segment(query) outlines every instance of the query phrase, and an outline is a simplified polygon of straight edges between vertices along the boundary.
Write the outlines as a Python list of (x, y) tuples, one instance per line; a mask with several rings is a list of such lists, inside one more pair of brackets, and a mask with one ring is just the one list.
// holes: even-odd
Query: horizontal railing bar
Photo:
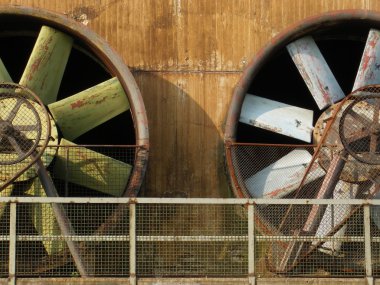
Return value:
[(191, 205), (195, 204), (206, 205), (204, 204), (235, 205), (245, 205), (249, 204), (264, 205), (343, 205), (380, 205), (380, 199), (366, 200), (368, 199), (267, 199), (263, 198), (257, 199), (220, 198), (125, 198), (103, 197), (0, 197), (0, 203), (50, 203), (73, 204), (87, 204), (91, 203), (100, 204), (128, 204), (132, 203), (143, 204), (187, 204)]
[(65, 236), (51, 236), (31, 235), (18, 235), (17, 237), (17, 241), (63, 241), (67, 240), (76, 241), (129, 241), (129, 236), (99, 236), (87, 235)]
[[(194, 242), (198, 241), (202, 242), (227, 241), (248, 241), (248, 236), (137, 236), (137, 241), (142, 242), (160, 242), (173, 241)], [(67, 236), (52, 236), (30, 235), (17, 235), (17, 241), (53, 241), (57, 240), (88, 241), (129, 241), (129, 236), (95, 236), (89, 235)], [(364, 242), (364, 237), (358, 236), (340, 236), (342, 237), (334, 236), (321, 237), (309, 236), (256, 236), (256, 242), (281, 241), (303, 241), (307, 242), (320, 241), (327, 242), (325, 241), (355, 242)], [(0, 236), (0, 241), (9, 241), (9, 236)], [(380, 237), (373, 237), (371, 242), (380, 243)]]

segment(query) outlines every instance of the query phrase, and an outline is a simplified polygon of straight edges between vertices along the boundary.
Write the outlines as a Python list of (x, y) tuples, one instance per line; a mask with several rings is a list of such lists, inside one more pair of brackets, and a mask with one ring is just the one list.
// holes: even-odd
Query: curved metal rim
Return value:
[[(360, 97), (353, 100), (342, 113), (339, 125), (339, 135), (342, 143), (347, 152), (354, 158), (360, 162), (365, 164), (372, 165), (379, 165), (379, 161), (375, 159), (375, 161), (369, 161), (360, 156), (352, 149), (347, 141), (344, 137), (344, 129), (343, 124), (344, 126), (344, 120), (347, 115), (355, 105), (359, 103), (368, 99), (373, 98), (379, 99), (379, 95), (367, 95)], [(366, 86), (360, 89), (358, 90), (360, 91), (367, 91), (368, 86), (367, 88)], [(376, 85), (373, 87), (380, 88), (378, 87), (380, 86)], [(355, 95), (355, 92), (352, 94)]]
[(249, 197), (246, 193), (239, 188), (237, 183), (234, 183), (236, 180), (232, 164), (232, 155), (230, 145), (236, 141), (236, 134), (239, 117), (245, 95), (251, 82), (261, 69), (268, 61), (274, 53), (285, 47), (289, 43), (300, 37), (323, 27), (338, 25), (355, 20), (365, 22), (380, 27), (380, 13), (367, 10), (339, 10), (321, 14), (307, 18), (290, 26), (271, 40), (267, 45), (263, 47), (249, 63), (244, 70), (242, 76), (234, 90), (226, 120), (224, 140), (225, 144), (225, 156), (227, 168), (227, 175), (234, 193), (236, 197)]
[(117, 76), (127, 94), (130, 104), (133, 122), (135, 128), (136, 144), (140, 147), (136, 149), (135, 165), (126, 190), (123, 196), (136, 196), (141, 186), (146, 171), (149, 151), (149, 139), (148, 122), (144, 103), (140, 91), (134, 78), (128, 67), (124, 63), (123, 59), (111, 48), (107, 42), (94, 32), (85, 26), (71, 19), (66, 16), (45, 10), (28, 7), (8, 5), (0, 5), (0, 16), (6, 15), (15, 16), (21, 16), (33, 18), (58, 28), (62, 31), (73, 35), (83, 41), (88, 48), (101, 59), (104, 64), (113, 75)]

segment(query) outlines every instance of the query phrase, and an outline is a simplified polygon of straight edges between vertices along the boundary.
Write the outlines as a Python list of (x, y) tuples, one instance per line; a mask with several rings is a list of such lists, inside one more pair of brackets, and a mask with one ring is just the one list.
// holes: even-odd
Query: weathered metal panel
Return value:
[(320, 109), (323, 109), (329, 106), (345, 97), (344, 93), (335, 78), (319, 49), (312, 37), (305, 37), (288, 44), (287, 48), (303, 79), (317, 104)]
[(146, 97), (145, 103), (149, 120), (152, 148), (150, 154), (150, 161), (148, 169), (146, 195), (153, 196), (200, 197), (227, 197), (229, 193), (224, 172), (222, 131), (224, 120), (224, 115), (228, 107), (228, 101), (225, 95), (231, 93), (239, 74), (203, 73), (184, 73), (180, 75), (176, 73), (136, 73), (135, 76), (142, 92)]
[(380, 59), (380, 32), (377, 30), (371, 29), (368, 36), (365, 47), (360, 64), (352, 91), (357, 89), (366, 85), (378, 84), (380, 80), (379, 57)]
[(247, 94), (244, 100), (240, 116), (240, 122), (241, 122), (284, 135), (302, 140), (310, 143), (313, 129), (313, 111), (279, 102), (253, 95)]

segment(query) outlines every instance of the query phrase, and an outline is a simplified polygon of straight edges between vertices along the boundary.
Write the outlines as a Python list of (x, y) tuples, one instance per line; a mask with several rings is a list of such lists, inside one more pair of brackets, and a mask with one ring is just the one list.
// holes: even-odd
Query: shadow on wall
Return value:
[[(162, 72), (156, 73), (135, 71), (134, 75), (143, 96), (148, 116), (151, 150), (145, 188), (140, 196), (159, 197), (230, 197), (224, 168), (223, 147), (223, 140), (216, 125), (206, 113), (207, 108), (212, 111), (216, 109), (217, 95), (215, 91), (210, 89), (207, 75), (198, 73), (194, 74), (184, 73), (168, 73)], [(208, 98), (208, 94), (214, 94), (214, 98)]]

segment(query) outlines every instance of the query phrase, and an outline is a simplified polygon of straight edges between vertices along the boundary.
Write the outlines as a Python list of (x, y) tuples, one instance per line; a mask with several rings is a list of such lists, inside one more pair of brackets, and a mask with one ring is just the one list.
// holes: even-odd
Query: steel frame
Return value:
[[(372, 265), (371, 261), (372, 243), (380, 243), (380, 237), (372, 238), (370, 235), (370, 205), (380, 205), (380, 200), (371, 200), (349, 199), (336, 200), (328, 199), (232, 199), (210, 198), (200, 199), (194, 198), (190, 199), (180, 198), (74, 198), (52, 197), (0, 197), (0, 203), (10, 203), (9, 228), (9, 234), (0, 235), (0, 240), (5, 240), (9, 241), (9, 273), (8, 280), (9, 284), (16, 284), (17, 279), (16, 272), (16, 241), (34, 240), (44, 240), (43, 236), (16, 235), (16, 215), (18, 205), (34, 203), (73, 204), (120, 204), (129, 205), (129, 235), (121, 235), (117, 236), (105, 235), (96, 235), (58, 236), (59, 239), (74, 241), (129, 241), (130, 250), (129, 255), (129, 262), (130, 274), (128, 279), (130, 284), (138, 284), (138, 276), (136, 272), (137, 241), (174, 241), (189, 242), (206, 241), (210, 242), (231, 241), (248, 241), (248, 264), (246, 280), (251, 284), (256, 284), (258, 278), (256, 269), (255, 258), (255, 250), (257, 243), (268, 241), (282, 241), (292, 239), (296, 241), (309, 241), (317, 239), (321, 241), (337, 240), (344, 241), (364, 242), (365, 268), (365, 278), (368, 283), (373, 282)], [(136, 215), (136, 204), (151, 204), (156, 205), (161, 204), (184, 205), (240, 205), (246, 207), (248, 215), (247, 236), (208, 236), (204, 235), (192, 236), (178, 236), (174, 235), (160, 236), (140, 236), (136, 234), (136, 225), (139, 221)], [(308, 236), (297, 236), (293, 237), (285, 236), (274, 236), (256, 235), (255, 230), (255, 206), (264, 204), (274, 204), (279, 205), (283, 204), (300, 205), (359, 205), (363, 207), (364, 211), (363, 219), (364, 229), (364, 236), (349, 236), (337, 238), (332, 236), (319, 238)]]

